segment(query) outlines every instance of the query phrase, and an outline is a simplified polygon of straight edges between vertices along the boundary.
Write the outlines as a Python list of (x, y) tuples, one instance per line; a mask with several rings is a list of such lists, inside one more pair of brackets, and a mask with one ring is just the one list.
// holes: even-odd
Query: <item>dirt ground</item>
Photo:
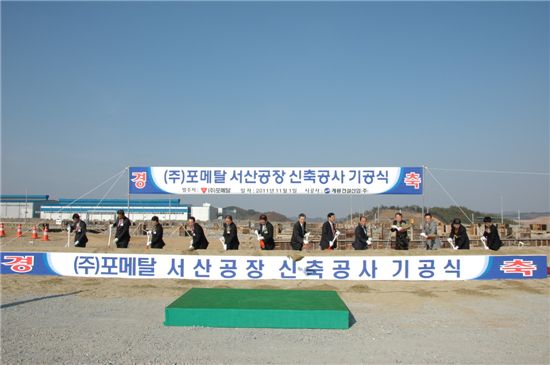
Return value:
[[(8, 364), (265, 364), (550, 364), (550, 279), (537, 280), (465, 281), (452, 282), (272, 281), (217, 281), (98, 279), (61, 277), (5, 275), (1, 277), (1, 364)], [(227, 329), (163, 326), (164, 308), (191, 287), (279, 288), (336, 290), (352, 313), (350, 330)], [(212, 236), (210, 248), (204, 252), (188, 252), (189, 238), (169, 237), (167, 248), (161, 253), (211, 254), (264, 254), (287, 255), (288, 251), (261, 252), (255, 249), (256, 241), (243, 239), (243, 250), (235, 253), (223, 253)], [(29, 238), (2, 243), (2, 251), (75, 251), (75, 248), (63, 248), (67, 236), (60, 232), (51, 236), (52, 241), (28, 243)], [(389, 250), (370, 250), (366, 252), (340, 251), (329, 253), (335, 255), (414, 255), (427, 254), (424, 250), (397, 252)], [(549, 254), (548, 247), (506, 247), (497, 254)], [(121, 251), (106, 247), (106, 235), (91, 235), (91, 242), (85, 251), (94, 252)], [(129, 252), (145, 252), (145, 237), (136, 237)], [(474, 249), (460, 254), (486, 254), (484, 250)], [(453, 250), (443, 249), (430, 254), (456, 254)], [(314, 251), (301, 254), (329, 254)]]

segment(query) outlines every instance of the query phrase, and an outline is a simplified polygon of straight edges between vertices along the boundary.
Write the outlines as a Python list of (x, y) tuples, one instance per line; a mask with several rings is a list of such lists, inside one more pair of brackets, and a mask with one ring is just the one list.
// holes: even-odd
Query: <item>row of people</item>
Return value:
[[(336, 228), (336, 215), (330, 212), (322, 226), (319, 246), (323, 250), (335, 250), (338, 246), (338, 238), (340, 233)], [(274, 227), (265, 214), (259, 216), (259, 226), (255, 231), (261, 250), (271, 250), (275, 249)], [(437, 232), (437, 224), (430, 213), (425, 213), (420, 236), (424, 239), (426, 250), (434, 250), (439, 249), (441, 245)], [(407, 233), (411, 227), (403, 218), (402, 213), (397, 212), (390, 230), (395, 233), (395, 250), (408, 250), (410, 241)], [(111, 227), (116, 228), (114, 240), (117, 248), (127, 248), (130, 241), (130, 221), (125, 215), (123, 210), (118, 210), (117, 215), (117, 220)], [(310, 233), (307, 229), (306, 216), (302, 212), (293, 226), (290, 244), (292, 249), (301, 251), (308, 242)], [(225, 250), (238, 250), (240, 243), (236, 226), (231, 215), (224, 217), (223, 232), (220, 240)], [(470, 249), (470, 241), (466, 229), (457, 217), (453, 221), (448, 243), (455, 249)], [(190, 249), (206, 249), (209, 244), (203, 228), (197, 223), (195, 217), (189, 217), (185, 230), (192, 238)], [(485, 230), (481, 240), (485, 248), (497, 251), (502, 245), (497, 229), (490, 217), (484, 217)], [(368, 235), (367, 220), (365, 216), (361, 216), (355, 231), (355, 237), (352, 247), (356, 250), (367, 250), (372, 244), (372, 239)], [(157, 216), (152, 216), (152, 228), (147, 232), (148, 238), (148, 248), (162, 249), (165, 245), (163, 238), (163, 228)], [(75, 247), (85, 247), (88, 240), (86, 236), (86, 223), (80, 219), (79, 214), (73, 214), (73, 224), (69, 226), (70, 232), (75, 232)]]
[[(441, 243), (438, 237), (437, 230), (437, 224), (433, 219), (431, 213), (424, 214), (424, 221), (422, 225), (422, 231), (419, 235), (424, 239), (426, 250), (436, 250), (441, 247)], [(470, 249), (470, 240), (466, 229), (462, 224), (460, 218), (455, 218), (451, 225), (451, 231), (447, 240), (450, 246), (454, 249)], [(408, 250), (410, 240), (408, 236), (408, 231), (411, 226), (403, 219), (402, 214), (398, 212), (395, 215), (391, 230), (396, 236), (395, 249), (400, 250)], [(499, 235), (497, 227), (492, 222), (491, 216), (483, 218), (484, 226), (484, 232), (480, 239), (485, 249), (497, 250), (503, 245)]]

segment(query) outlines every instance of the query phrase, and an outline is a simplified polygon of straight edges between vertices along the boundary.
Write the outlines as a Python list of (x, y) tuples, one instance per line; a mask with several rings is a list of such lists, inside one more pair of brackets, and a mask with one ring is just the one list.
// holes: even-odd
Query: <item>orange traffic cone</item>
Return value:
[(0, 237), (4, 237), (6, 236), (4, 228), (4, 224), (2, 223), (0, 223)]
[(23, 234), (22, 231), (22, 225), (20, 224), (18, 224), (17, 228), (17, 232), (16, 236), (17, 238), (21, 238)]
[(43, 232), (43, 236), (42, 241), (49, 241), (48, 232), (48, 226), (45, 226)]
[(32, 234), (31, 239), (38, 239), (38, 236), (36, 226), (33, 226), (32, 229)]

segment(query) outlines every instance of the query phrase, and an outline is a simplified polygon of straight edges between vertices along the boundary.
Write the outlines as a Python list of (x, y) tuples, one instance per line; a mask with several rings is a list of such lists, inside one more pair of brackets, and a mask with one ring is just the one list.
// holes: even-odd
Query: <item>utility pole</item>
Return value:
[(501, 225), (505, 224), (503, 222), (503, 197), (501, 194), (500, 198), (501, 212)]
[(127, 205), (128, 219), (132, 219), (130, 217), (130, 172), (129, 167), (130, 169), (129, 165), (127, 168), (128, 176), (127, 185), (128, 183), (128, 192)]

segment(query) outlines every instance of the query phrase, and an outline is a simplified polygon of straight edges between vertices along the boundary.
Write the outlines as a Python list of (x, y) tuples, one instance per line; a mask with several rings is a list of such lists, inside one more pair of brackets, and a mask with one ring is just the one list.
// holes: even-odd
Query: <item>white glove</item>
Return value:
[(118, 238), (115, 238), (114, 241), (116, 244), (118, 242)]
[(420, 236), (426, 239), (428, 236), (423, 232), (419, 234), (421, 235)]
[(372, 245), (372, 238), (368, 238), (367, 243), (367, 245)]
[(391, 228), (397, 230), (398, 230), (400, 229), (401, 228), (396, 225), (392, 225)]
[(485, 244), (487, 242), (487, 238), (485, 236), (481, 236), (483, 237), (480, 237), (480, 240)]
[(330, 240), (332, 241), (329, 241), (329, 247), (331, 247), (332, 248), (334, 244), (334, 240)]
[(75, 241), (74, 245), (77, 246), (79, 243), (79, 241)]
[(487, 245), (487, 238), (485, 236), (481, 236), (483, 237), (480, 237), (480, 239), (486, 250), (490, 248)]
[(194, 249), (193, 245), (191, 244), (190, 243), (189, 249), (192, 250)]
[(264, 239), (264, 237), (258, 233), (256, 232), (258, 242), (259, 241), (260, 241)]
[(451, 238), (447, 238), (448, 243), (452, 245), (454, 244), (453, 239)]
[(227, 245), (225, 243), (223, 244), (224, 250), (227, 250)]

